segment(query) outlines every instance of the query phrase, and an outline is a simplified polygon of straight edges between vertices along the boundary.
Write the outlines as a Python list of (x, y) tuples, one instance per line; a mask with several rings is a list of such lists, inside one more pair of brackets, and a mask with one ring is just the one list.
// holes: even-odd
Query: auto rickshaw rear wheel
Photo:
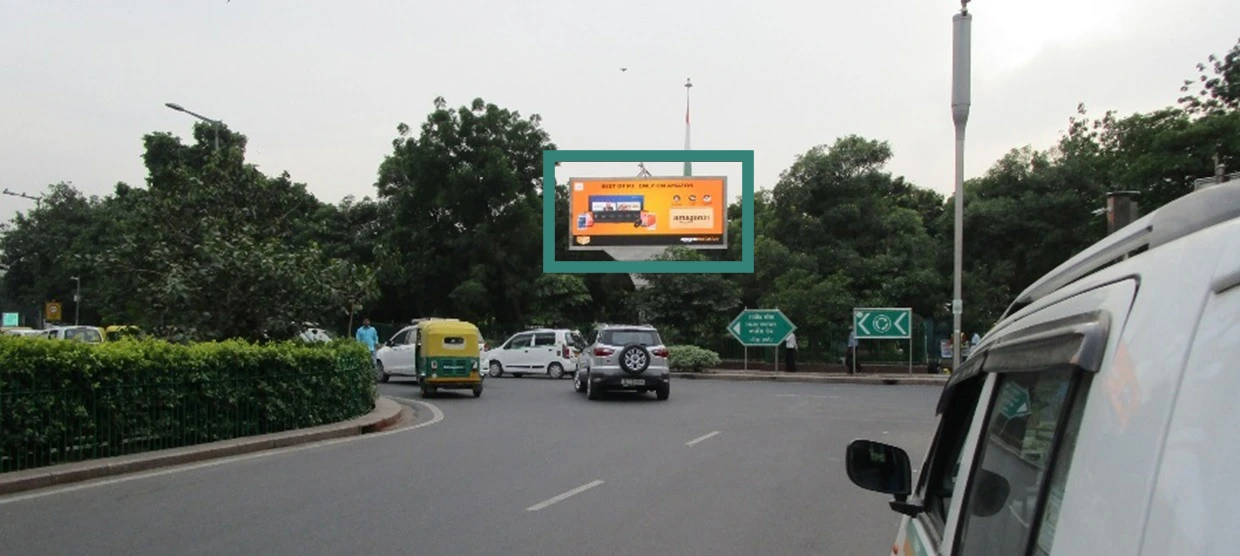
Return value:
[(472, 391), (475, 398), (477, 398), (481, 396), (483, 391), (483, 389), (482, 385), (478, 385), (473, 387)]

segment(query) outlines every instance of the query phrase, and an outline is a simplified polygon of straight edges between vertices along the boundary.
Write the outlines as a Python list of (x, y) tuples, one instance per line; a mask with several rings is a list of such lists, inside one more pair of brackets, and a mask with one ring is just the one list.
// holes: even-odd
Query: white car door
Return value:
[(520, 333), (513, 336), (501, 349), (497, 358), (501, 363), (505, 372), (512, 373), (528, 373), (530, 369), (530, 351), (533, 335), (529, 333)]
[(389, 342), (389, 356), (384, 358), (388, 373), (413, 374), (415, 370), (415, 357), (416, 329), (412, 327), (400, 330)]
[(557, 352), (558, 348), (556, 338), (557, 332), (547, 331), (549, 332), (539, 332), (534, 334), (532, 344), (528, 351), (529, 355), (528, 360), (531, 371), (546, 373), (548, 365), (553, 361), (559, 360)]

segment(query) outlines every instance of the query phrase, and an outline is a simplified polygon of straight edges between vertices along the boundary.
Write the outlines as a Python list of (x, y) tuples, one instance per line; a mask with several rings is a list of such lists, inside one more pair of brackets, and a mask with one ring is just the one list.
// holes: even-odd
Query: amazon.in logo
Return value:
[(674, 208), (669, 211), (669, 218), (670, 216), (669, 228), (674, 229), (710, 229), (714, 227), (715, 223), (715, 218), (714, 209), (710, 208)]

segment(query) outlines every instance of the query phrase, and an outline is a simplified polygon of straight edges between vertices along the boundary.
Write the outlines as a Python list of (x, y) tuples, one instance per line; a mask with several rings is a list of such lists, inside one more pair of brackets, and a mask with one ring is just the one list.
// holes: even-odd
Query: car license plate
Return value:
[(644, 379), (636, 379), (624, 378), (620, 381), (622, 387), (641, 386), (645, 385)]

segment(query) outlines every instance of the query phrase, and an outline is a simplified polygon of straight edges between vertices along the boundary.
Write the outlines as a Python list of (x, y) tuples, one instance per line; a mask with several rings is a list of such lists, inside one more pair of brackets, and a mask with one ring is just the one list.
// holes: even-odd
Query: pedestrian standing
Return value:
[(850, 325), (850, 330), (847, 343), (846, 362), (847, 372), (850, 374), (855, 374), (861, 370), (861, 366), (857, 358), (857, 350), (858, 340), (857, 340), (854, 327)]
[(796, 361), (797, 341), (795, 333), (790, 333), (785, 341), (785, 351), (786, 367), (788, 372), (796, 372)]
[(372, 360), (374, 359), (378, 341), (378, 335), (376, 330), (371, 326), (368, 318), (364, 318), (361, 326), (356, 332), (355, 336), (356, 340), (366, 345), (371, 352)]

